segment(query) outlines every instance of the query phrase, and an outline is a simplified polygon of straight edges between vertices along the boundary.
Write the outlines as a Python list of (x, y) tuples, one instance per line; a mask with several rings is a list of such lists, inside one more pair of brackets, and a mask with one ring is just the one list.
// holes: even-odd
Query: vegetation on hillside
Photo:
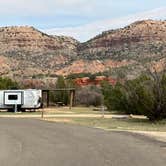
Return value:
[(14, 81), (9, 78), (6, 78), (0, 77), (0, 88), (1, 90), (12, 89), (18, 89), (19, 88), (19, 84), (18, 83)]
[(68, 79), (74, 79), (87, 77), (91, 79), (89, 80), (93, 80), (98, 76), (102, 76), (109, 77), (111, 75), (111, 71), (109, 70), (107, 70), (103, 72), (98, 72), (93, 74), (91, 73), (75, 73), (71, 74), (66, 77)]

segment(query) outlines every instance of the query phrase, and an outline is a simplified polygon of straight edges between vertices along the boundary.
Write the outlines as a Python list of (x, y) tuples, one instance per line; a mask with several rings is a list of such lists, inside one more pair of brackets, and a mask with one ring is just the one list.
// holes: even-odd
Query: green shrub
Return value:
[(118, 83), (118, 84), (114, 86), (114, 87), (106, 83), (102, 85), (102, 89), (104, 97), (104, 101), (109, 110), (116, 110), (123, 111), (129, 114), (141, 114), (146, 116), (152, 121), (156, 120), (160, 120), (166, 118), (166, 75), (164, 74), (151, 73), (151, 75), (143, 75), (136, 79), (127, 81), (123, 84)]
[(14, 81), (9, 78), (4, 78), (0, 77), (0, 88), (1, 90), (12, 89), (18, 89), (19, 87), (18, 83)]

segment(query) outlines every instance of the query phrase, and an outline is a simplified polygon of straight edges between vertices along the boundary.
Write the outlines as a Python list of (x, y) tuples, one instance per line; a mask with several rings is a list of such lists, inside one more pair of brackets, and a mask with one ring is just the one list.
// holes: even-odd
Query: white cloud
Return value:
[(118, 28), (123, 27), (131, 23), (139, 20), (150, 19), (166, 19), (166, 7), (161, 7), (163, 8), (159, 8), (152, 10), (140, 13), (133, 15), (128, 16), (116, 19), (100, 21), (85, 25), (77, 27), (58, 28), (49, 29), (47, 30), (42, 30), (45, 32), (52, 35), (62, 35), (71, 36), (83, 42), (95, 36), (103, 31), (109, 30), (110, 29), (114, 29)]
[(3, 15), (17, 14), (24, 15), (31, 13), (32, 14), (37, 13), (42, 14), (40, 13), (45, 13), (47, 9), (46, 6), (46, 1), (32, 0), (26, 0), (28, 1), (22, 0), (0, 0), (0, 14)]
[(48, 14), (64, 13), (68, 14), (73, 13), (80, 13), (78, 12), (83, 11), (85, 12), (84, 15), (87, 12), (91, 12), (92, 9), (95, 8), (96, 4), (98, 4), (99, 1), (95, 0), (90, 0), (92, 1), (86, 0), (0, 0), (0, 14), (3, 15), (8, 15), (12, 14), (21, 15), (44, 15)]

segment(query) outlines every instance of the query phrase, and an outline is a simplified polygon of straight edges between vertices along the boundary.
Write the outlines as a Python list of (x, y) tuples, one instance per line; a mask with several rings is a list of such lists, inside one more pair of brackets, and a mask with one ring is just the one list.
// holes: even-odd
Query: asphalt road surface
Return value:
[(166, 166), (166, 145), (163, 143), (154, 141), (148, 138), (123, 132), (109, 132), (98, 129), (95, 129), (73, 125), (55, 123), (32, 119), (6, 119), (0, 118), (0, 166)]

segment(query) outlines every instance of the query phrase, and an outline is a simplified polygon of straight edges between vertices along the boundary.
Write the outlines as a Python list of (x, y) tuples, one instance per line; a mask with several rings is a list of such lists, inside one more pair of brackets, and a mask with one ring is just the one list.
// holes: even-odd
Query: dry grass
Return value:
[(44, 120), (54, 122), (58, 122), (69, 123), (73, 123), (73, 120), (72, 119), (62, 118), (44, 118)]
[[(64, 123), (70, 123), (80, 125), (88, 126), (98, 128), (108, 129), (115, 130), (124, 130), (141, 131), (155, 131), (166, 132), (166, 121), (161, 121), (156, 123), (152, 123), (150, 122), (146, 119), (131, 119), (133, 118), (125, 119), (119, 119), (95, 118), (74, 118), (70, 117), (72, 118), (65, 118), (69, 120)], [(54, 121), (54, 118), (47, 118), (47, 120), (52, 121)], [(59, 122), (63, 121), (64, 118), (56, 118), (57, 119), (59, 119)]]

